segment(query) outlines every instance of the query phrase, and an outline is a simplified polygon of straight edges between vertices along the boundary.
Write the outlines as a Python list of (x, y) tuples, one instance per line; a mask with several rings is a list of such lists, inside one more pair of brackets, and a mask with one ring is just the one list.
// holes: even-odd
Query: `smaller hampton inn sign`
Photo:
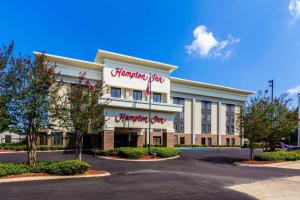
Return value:
[[(115, 117), (115, 121), (118, 123), (119, 122), (130, 121), (134, 123), (137, 122), (149, 123), (149, 118), (145, 116), (139, 115), (127, 115), (126, 113), (122, 113)], [(165, 118), (157, 116), (155, 116), (151, 118), (151, 122), (152, 124), (157, 123), (163, 124), (164, 123), (167, 121)]]

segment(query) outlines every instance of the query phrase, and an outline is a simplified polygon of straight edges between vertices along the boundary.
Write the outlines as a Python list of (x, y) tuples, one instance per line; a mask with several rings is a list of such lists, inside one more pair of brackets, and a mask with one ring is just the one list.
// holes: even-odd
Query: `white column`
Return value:
[(192, 99), (192, 121), (191, 119), (192, 123), (192, 127), (191, 125), (192, 131), (191, 129), (192, 139), (192, 145), (196, 144), (196, 126), (195, 128), (196, 120), (195, 122), (196, 116), (195, 118), (196, 114), (196, 99)]
[(218, 102), (218, 113), (217, 117), (218, 115), (218, 119), (217, 122), (218, 120), (217, 127), (218, 127), (217, 130), (217, 144), (220, 145), (221, 145), (221, 112), (222, 114), (221, 110), (222, 106), (221, 102)]

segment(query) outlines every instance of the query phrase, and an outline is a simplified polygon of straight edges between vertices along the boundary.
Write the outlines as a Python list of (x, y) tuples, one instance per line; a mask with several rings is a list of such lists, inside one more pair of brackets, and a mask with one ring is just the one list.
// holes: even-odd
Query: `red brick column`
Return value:
[(163, 134), (163, 146), (168, 147), (174, 147), (174, 133), (172, 132), (166, 132), (164, 133)]
[(102, 136), (102, 146), (104, 150), (109, 149), (114, 149), (114, 131), (112, 130), (104, 130)]
[(143, 146), (145, 143), (145, 135), (137, 135), (137, 147), (143, 147)]

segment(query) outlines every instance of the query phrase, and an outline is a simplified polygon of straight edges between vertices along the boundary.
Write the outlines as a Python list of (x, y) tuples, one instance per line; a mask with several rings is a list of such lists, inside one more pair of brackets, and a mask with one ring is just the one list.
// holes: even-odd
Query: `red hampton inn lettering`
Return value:
[[(147, 123), (149, 122), (149, 118), (141, 115), (128, 115), (124, 113), (122, 113), (115, 117), (116, 122), (132, 121), (133, 123), (138, 122), (142, 122)], [(161, 123), (161, 124), (166, 122), (166, 119), (161, 117), (155, 116), (151, 118), (151, 123)]]
[[(111, 74), (114, 77), (127, 77), (131, 79), (135, 78), (136, 79), (140, 79), (145, 80), (145, 81), (149, 79), (149, 75), (144, 74), (137, 72), (133, 72), (124, 70), (121, 68), (115, 68), (117, 69), (112, 69)], [(151, 82), (157, 82), (162, 83), (166, 80), (162, 77), (157, 75), (158, 74), (153, 74), (151, 77)]]

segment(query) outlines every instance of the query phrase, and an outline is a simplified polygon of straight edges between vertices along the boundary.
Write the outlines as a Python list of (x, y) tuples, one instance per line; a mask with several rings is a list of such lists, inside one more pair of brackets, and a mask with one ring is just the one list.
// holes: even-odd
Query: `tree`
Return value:
[(27, 146), (28, 162), (32, 167), (36, 160), (36, 148), (37, 150), (36, 142), (38, 133), (43, 130), (50, 127), (49, 120), (49, 108), (50, 104), (49, 97), (53, 93), (58, 91), (58, 87), (52, 87), (56, 81), (58, 74), (55, 73), (55, 65), (45, 61), (45, 57), (42, 53), (36, 60), (32, 60), (30, 56), (24, 56), (20, 54), (17, 56), (13, 56), (13, 49), (6, 49), (6, 51), (2, 52), (1, 65), (5, 70), (2, 78), (1, 85), (6, 89), (1, 91), (6, 99), (6, 105), (11, 123), (11, 127), (18, 132), (27, 135)]
[(250, 100), (242, 110), (238, 118), (239, 127), (241, 135), (249, 140), (250, 155), (250, 159), (254, 159), (255, 142), (264, 142), (265, 146), (265, 150), (275, 151), (276, 143), (284, 137), (286, 137), (297, 128), (297, 113), (296, 109), (291, 107), (291, 100), (287, 98), (286, 94), (281, 95), (280, 97), (273, 100), (269, 97), (268, 97), (266, 93), (258, 92), (258, 95), (250, 99)]
[(8, 47), (4, 46), (5, 47), (0, 48), (0, 132), (7, 130), (8, 130), (10, 122), (10, 121), (6, 105), (7, 101), (7, 100), (3, 93), (4, 89), (1, 83), (3, 83), (4, 75), (5, 74), (4, 69), (6, 65), (7, 62), (12, 54), (14, 43), (13, 45), (13, 41)]
[(291, 102), (292, 100), (288, 98), (287, 94), (283, 94), (279, 96), (281, 97), (276, 98), (273, 100), (269, 98), (265, 98), (266, 105), (265, 108), (266, 115), (268, 116), (268, 119), (266, 123), (265, 135), (264, 136), (265, 149), (268, 150), (274, 151), (276, 147), (276, 143), (284, 138), (289, 136), (289, 134), (293, 132), (297, 127), (297, 111), (295, 108), (291, 107)]
[(75, 159), (81, 160), (82, 155), (83, 139), (83, 135), (94, 132), (99, 132), (105, 122), (104, 113), (104, 105), (108, 104), (108, 100), (101, 101), (100, 98), (102, 96), (107, 92), (107, 86), (103, 85), (102, 81), (94, 81), (94, 83), (86, 78), (86, 73), (80, 73), (77, 81), (71, 84), (60, 82), (60, 87), (66, 89), (58, 93), (51, 97), (51, 101), (57, 102), (56, 104), (52, 104), (51, 115), (55, 119), (59, 119), (54, 123), (58, 123), (60, 127), (64, 128), (73, 134), (76, 138), (76, 148)]
[(262, 133), (264, 129), (265, 114), (264, 113), (261, 109), (263, 102), (261, 102), (262, 93), (260, 93), (255, 97), (250, 99), (249, 103), (245, 104), (247, 105), (241, 109), (241, 113), (239, 115), (237, 119), (238, 126), (237, 127), (239, 130), (241, 135), (249, 140), (250, 158), (251, 160), (254, 159), (255, 151), (255, 143), (261, 141), (262, 139)]

